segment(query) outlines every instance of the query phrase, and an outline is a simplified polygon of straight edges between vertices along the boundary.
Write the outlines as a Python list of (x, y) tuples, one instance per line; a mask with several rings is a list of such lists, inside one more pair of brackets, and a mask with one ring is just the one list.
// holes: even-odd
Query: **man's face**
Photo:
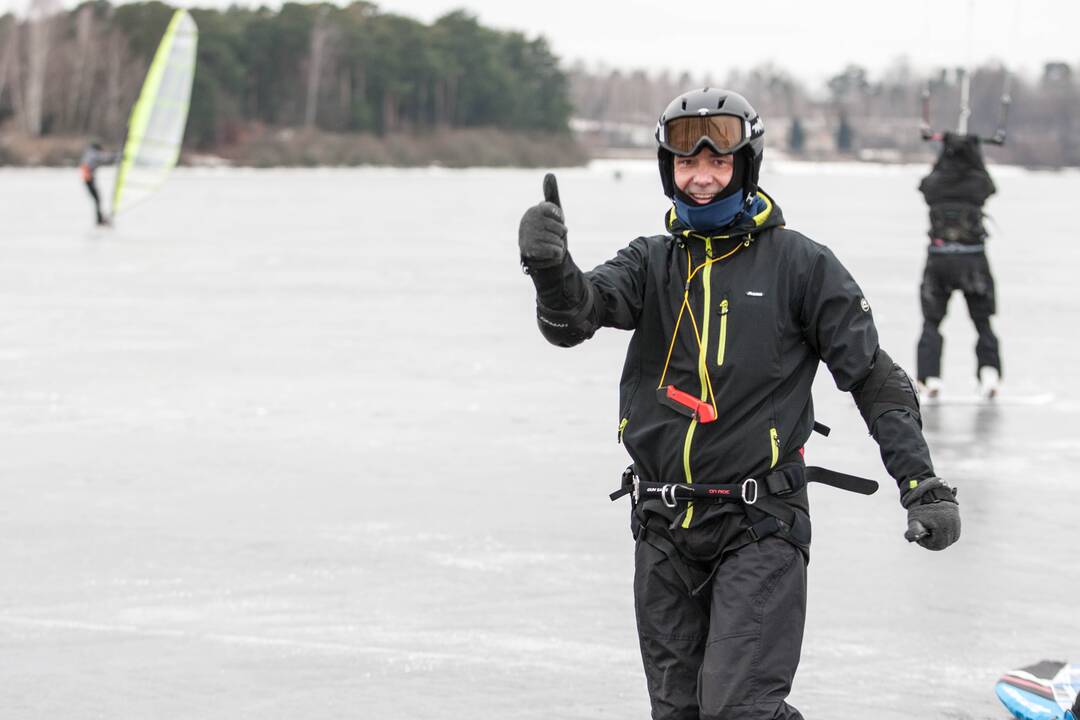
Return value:
[(676, 186), (696, 203), (702, 205), (710, 202), (731, 182), (733, 173), (733, 155), (717, 155), (711, 148), (704, 147), (696, 155), (688, 157), (675, 156), (673, 173)]

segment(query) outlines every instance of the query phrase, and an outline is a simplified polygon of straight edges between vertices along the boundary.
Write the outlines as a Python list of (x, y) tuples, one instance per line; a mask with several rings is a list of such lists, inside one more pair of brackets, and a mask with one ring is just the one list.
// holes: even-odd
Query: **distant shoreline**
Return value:
[[(220, 147), (204, 149), (185, 149), (178, 164), (195, 166), (268, 167), (376, 166), (399, 167), (510, 167), (583, 166), (591, 159), (570, 133), (511, 132), (492, 128), (468, 129), (438, 129), (422, 133), (400, 133), (382, 136), (367, 134), (339, 134), (291, 128), (273, 129), (255, 126), (236, 133), (235, 142)], [(0, 166), (29, 167), (71, 167), (77, 165), (90, 138), (74, 136), (49, 136), (34, 138), (0, 130)]]
[[(598, 147), (589, 155), (580, 139), (571, 135), (511, 132), (493, 129), (441, 130), (424, 135), (399, 134), (380, 137), (368, 134), (334, 134), (308, 130), (256, 128), (240, 136), (236, 142), (221, 148), (184, 150), (178, 165), (191, 167), (284, 168), (348, 167), (426, 168), (520, 168), (583, 167), (595, 161), (656, 161), (654, 148)], [(32, 139), (0, 129), (0, 168), (76, 167), (90, 138), (71, 136), (49, 136)], [(769, 162), (841, 165), (850, 164), (898, 167), (929, 164), (935, 157), (930, 151), (918, 156), (888, 156), (874, 152), (851, 155), (819, 153), (796, 156), (778, 149), (767, 149)], [(1041, 170), (1066, 170), (1070, 167), (1035, 167), (990, 161), (992, 166)]]

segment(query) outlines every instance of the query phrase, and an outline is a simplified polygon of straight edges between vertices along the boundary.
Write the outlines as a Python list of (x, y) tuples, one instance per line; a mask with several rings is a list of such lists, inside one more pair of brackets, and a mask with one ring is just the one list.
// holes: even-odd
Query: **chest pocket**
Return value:
[(741, 379), (774, 377), (779, 371), (779, 350), (781, 330), (776, 304), (777, 299), (769, 296), (768, 291), (740, 290), (724, 294), (715, 309), (718, 328), (716, 351), (713, 359), (721, 375), (726, 375), (728, 371), (737, 372)]

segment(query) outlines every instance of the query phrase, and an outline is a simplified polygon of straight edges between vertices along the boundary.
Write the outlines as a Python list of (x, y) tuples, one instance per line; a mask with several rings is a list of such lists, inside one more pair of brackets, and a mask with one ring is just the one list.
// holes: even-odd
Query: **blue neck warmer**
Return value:
[(741, 190), (730, 195), (713, 201), (705, 205), (692, 205), (681, 199), (677, 192), (673, 200), (677, 218), (691, 230), (701, 233), (709, 233), (724, 228), (733, 222), (741, 212), (744, 202), (743, 194)]

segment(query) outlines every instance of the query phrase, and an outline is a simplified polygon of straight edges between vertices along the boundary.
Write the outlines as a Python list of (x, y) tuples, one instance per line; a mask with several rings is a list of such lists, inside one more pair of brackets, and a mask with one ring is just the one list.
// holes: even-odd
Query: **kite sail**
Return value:
[(195, 68), (198, 31), (196, 24), (186, 10), (180, 9), (175, 11), (159, 45), (129, 119), (127, 135), (114, 186), (112, 212), (114, 216), (148, 197), (163, 183), (177, 162), (186, 124)]

